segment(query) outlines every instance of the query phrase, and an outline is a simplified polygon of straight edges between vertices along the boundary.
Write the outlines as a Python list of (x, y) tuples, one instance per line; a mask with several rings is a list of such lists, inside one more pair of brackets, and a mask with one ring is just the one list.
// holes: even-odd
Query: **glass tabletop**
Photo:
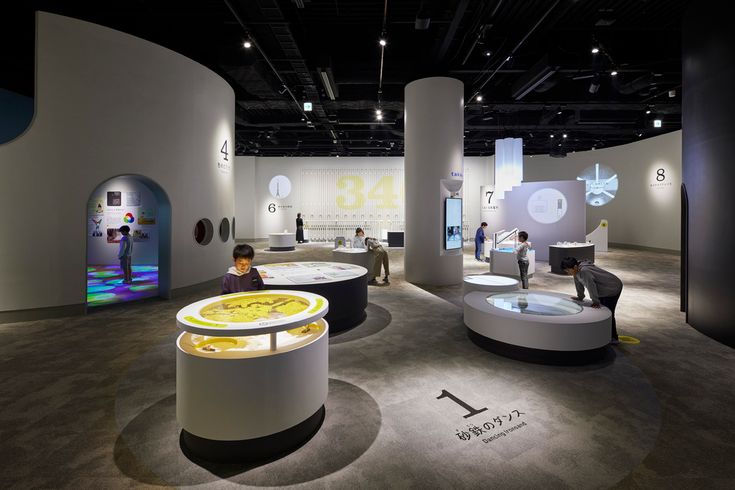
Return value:
[(464, 282), (481, 285), (504, 286), (512, 286), (518, 284), (517, 280), (509, 277), (494, 275), (472, 275), (464, 277)]
[(579, 304), (571, 300), (541, 293), (514, 293), (490, 294), (485, 300), (490, 304), (498, 308), (523, 314), (528, 314), (546, 316), (557, 316), (577, 314), (583, 311), (583, 307)]

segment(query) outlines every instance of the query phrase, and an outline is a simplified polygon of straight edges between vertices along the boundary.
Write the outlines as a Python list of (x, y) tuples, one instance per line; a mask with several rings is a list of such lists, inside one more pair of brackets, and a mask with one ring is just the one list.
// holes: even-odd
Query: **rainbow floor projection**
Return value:
[(132, 265), (133, 284), (123, 284), (123, 275), (118, 265), (104, 265), (102, 266), (87, 266), (87, 300), (88, 306), (99, 306), (131, 301), (158, 296), (158, 265)]

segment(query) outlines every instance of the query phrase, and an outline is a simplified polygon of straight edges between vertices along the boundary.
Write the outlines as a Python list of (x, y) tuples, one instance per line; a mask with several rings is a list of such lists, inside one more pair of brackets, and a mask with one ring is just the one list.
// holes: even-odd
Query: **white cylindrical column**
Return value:
[(444, 199), (460, 191), (463, 180), (464, 87), (462, 81), (444, 77), (431, 77), (410, 82), (405, 88), (405, 268), (406, 281), (431, 285), (446, 285), (462, 283), (463, 278), (462, 249), (446, 250), (445, 245)]

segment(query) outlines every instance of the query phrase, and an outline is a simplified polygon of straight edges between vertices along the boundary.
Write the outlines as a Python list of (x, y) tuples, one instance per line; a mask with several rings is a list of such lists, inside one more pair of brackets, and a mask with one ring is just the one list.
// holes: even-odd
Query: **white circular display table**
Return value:
[(484, 275), (469, 275), (464, 277), (463, 286), (463, 295), (473, 291), (496, 292), (505, 292), (514, 291), (519, 289), (519, 281), (513, 278), (505, 276), (482, 274)]
[(597, 308), (571, 300), (570, 295), (548, 292), (517, 292), (489, 294), (480, 290), (464, 295), (464, 323), (469, 329), (468, 334), (474, 342), (490, 351), (524, 361), (552, 364), (583, 364), (596, 361), (604, 357), (611, 335), (611, 311), (605, 307)]
[(332, 259), (337, 262), (348, 263), (361, 266), (366, 268), (368, 272), (368, 282), (374, 278), (373, 271), (374, 261), (375, 259), (374, 254), (370, 254), (366, 248), (354, 248), (340, 247), (332, 250)]
[(330, 323), (330, 328), (333, 333), (352, 327), (362, 322), (366, 315), (365, 311), (368, 301), (368, 270), (364, 267), (357, 265), (338, 262), (286, 262), (260, 265), (256, 267), (268, 289), (287, 289), (305, 291), (323, 296), (330, 301), (330, 311), (324, 318)]
[(566, 242), (561, 244), (549, 245), (549, 262), (552, 273), (561, 274), (566, 274), (561, 268), (561, 261), (566, 257), (573, 257), (579, 261), (588, 260), (594, 262), (595, 252), (595, 247), (593, 243)]
[(242, 462), (266, 459), (303, 444), (318, 430), (324, 418), (324, 406), (328, 390), (328, 324), (322, 317), (327, 313), (329, 304), (324, 297), (301, 291), (251, 291), (208, 298), (182, 308), (177, 314), (177, 327), (183, 331), (177, 339), (176, 391), (177, 419), (182, 427), (182, 448), (196, 457), (215, 462)]
[(295, 250), (296, 242), (296, 238), (295, 233), (282, 232), (284, 233), (269, 233), (269, 251), (291, 251)]

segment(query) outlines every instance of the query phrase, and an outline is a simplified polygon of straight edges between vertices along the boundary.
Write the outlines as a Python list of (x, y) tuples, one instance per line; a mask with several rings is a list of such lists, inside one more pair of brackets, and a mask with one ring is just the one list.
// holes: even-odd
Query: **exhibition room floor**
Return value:
[[(330, 338), (330, 383), (324, 424), (311, 441), (282, 459), (256, 466), (199, 466), (181, 455), (175, 412), (175, 313), (184, 305), (219, 292), (216, 287), (169, 301), (156, 300), (92, 310), (88, 316), (0, 325), (0, 418), (2, 487), (105, 488), (205, 485), (218, 488), (241, 486), (294, 486), (331, 488), (734, 488), (735, 480), (735, 351), (710, 339), (686, 325), (678, 307), (679, 261), (674, 255), (620, 249), (598, 256), (597, 263), (621, 276), (625, 286), (617, 312), (619, 333), (640, 339), (641, 344), (615, 346), (606, 362), (584, 367), (555, 367), (519, 362), (487, 353), (468, 340), (462, 320), (461, 287), (420, 287), (403, 281), (403, 249), (389, 249), (392, 285), (369, 287), (368, 318), (362, 325)], [(312, 243), (293, 252), (265, 252), (266, 242), (256, 242), (256, 264), (300, 260), (331, 260), (330, 247)], [(572, 278), (550, 274), (541, 262), (530, 287), (574, 293)], [(487, 270), (466, 248), (465, 273), (481, 273)], [(483, 412), (468, 418), (460, 402)]]

